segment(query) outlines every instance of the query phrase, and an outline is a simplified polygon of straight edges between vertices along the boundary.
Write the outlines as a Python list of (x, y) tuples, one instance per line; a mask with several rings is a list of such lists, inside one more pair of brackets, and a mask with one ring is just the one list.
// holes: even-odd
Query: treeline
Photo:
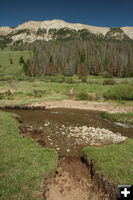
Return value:
[(52, 75), (56, 75), (57, 73), (61, 73), (67, 76), (72, 76), (70, 75), (78, 74), (80, 78), (85, 78), (89, 74), (99, 76), (97, 75), (102, 75), (106, 77), (110, 77), (114, 76), (119, 77), (133, 77), (133, 41), (102, 41), (96, 40), (88, 41), (72, 40), (70, 41), (54, 41), (48, 42), (40, 41), (36, 42), (29, 47), (31, 49), (34, 51), (34, 55), (32, 61), (28, 61), (26, 73), (31, 76), (37, 74)]

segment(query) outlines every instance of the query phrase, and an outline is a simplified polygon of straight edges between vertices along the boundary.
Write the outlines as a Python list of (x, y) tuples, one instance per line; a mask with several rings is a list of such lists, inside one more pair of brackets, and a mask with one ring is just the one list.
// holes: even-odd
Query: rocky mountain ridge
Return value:
[(47, 21), (41, 21), (43, 22), (37, 21), (32, 21), (26, 22), (22, 24), (15, 28), (11, 28), (6, 26), (4, 27), (0, 27), (0, 42), (4, 40), (8, 40), (8, 43), (20, 42), (27, 43), (31, 43), (37, 40), (44, 40), (46, 41), (58, 39), (87, 39), (95, 37), (101, 38), (112, 39), (120, 40), (127, 39), (132, 39), (133, 41), (133, 27), (110, 28), (106, 27), (100, 27), (92, 26), (76, 23), (68, 23), (62, 20), (49, 20)]

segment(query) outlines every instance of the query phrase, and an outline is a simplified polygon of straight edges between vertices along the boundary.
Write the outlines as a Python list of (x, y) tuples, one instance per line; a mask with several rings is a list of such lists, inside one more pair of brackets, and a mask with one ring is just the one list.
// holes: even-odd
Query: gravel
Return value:
[[(77, 144), (80, 144), (84, 142), (87, 144), (92, 145), (100, 145), (113, 144), (120, 143), (126, 140), (128, 138), (124, 136), (123, 136), (119, 133), (112, 133), (114, 132), (107, 130), (109, 129), (99, 128), (99, 127), (97, 128), (84, 126), (78, 127), (65, 127), (63, 124), (61, 129), (62, 131), (62, 128), (66, 130), (67, 134), (67, 137), (74, 137)], [(63, 134), (64, 134), (65, 131), (60, 132)]]

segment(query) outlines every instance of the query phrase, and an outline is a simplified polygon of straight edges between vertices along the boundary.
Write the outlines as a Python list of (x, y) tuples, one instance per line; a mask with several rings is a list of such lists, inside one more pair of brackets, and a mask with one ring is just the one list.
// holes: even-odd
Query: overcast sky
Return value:
[(85, 24), (99, 26), (115, 27), (128, 26), (133, 26), (133, 0), (21, 0), (0, 0), (0, 26), (6, 26), (15, 27), (27, 21), (34, 20), (38, 21), (42, 21), (52, 19), (61, 19), (68, 22), (82, 23)]

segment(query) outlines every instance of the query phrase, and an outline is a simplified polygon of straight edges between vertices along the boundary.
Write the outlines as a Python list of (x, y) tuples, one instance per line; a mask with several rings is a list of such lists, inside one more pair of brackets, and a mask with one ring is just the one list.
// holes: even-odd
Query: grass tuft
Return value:
[(89, 98), (88, 97), (88, 93), (86, 91), (82, 91), (76, 95), (76, 98), (79, 100), (88, 100)]

